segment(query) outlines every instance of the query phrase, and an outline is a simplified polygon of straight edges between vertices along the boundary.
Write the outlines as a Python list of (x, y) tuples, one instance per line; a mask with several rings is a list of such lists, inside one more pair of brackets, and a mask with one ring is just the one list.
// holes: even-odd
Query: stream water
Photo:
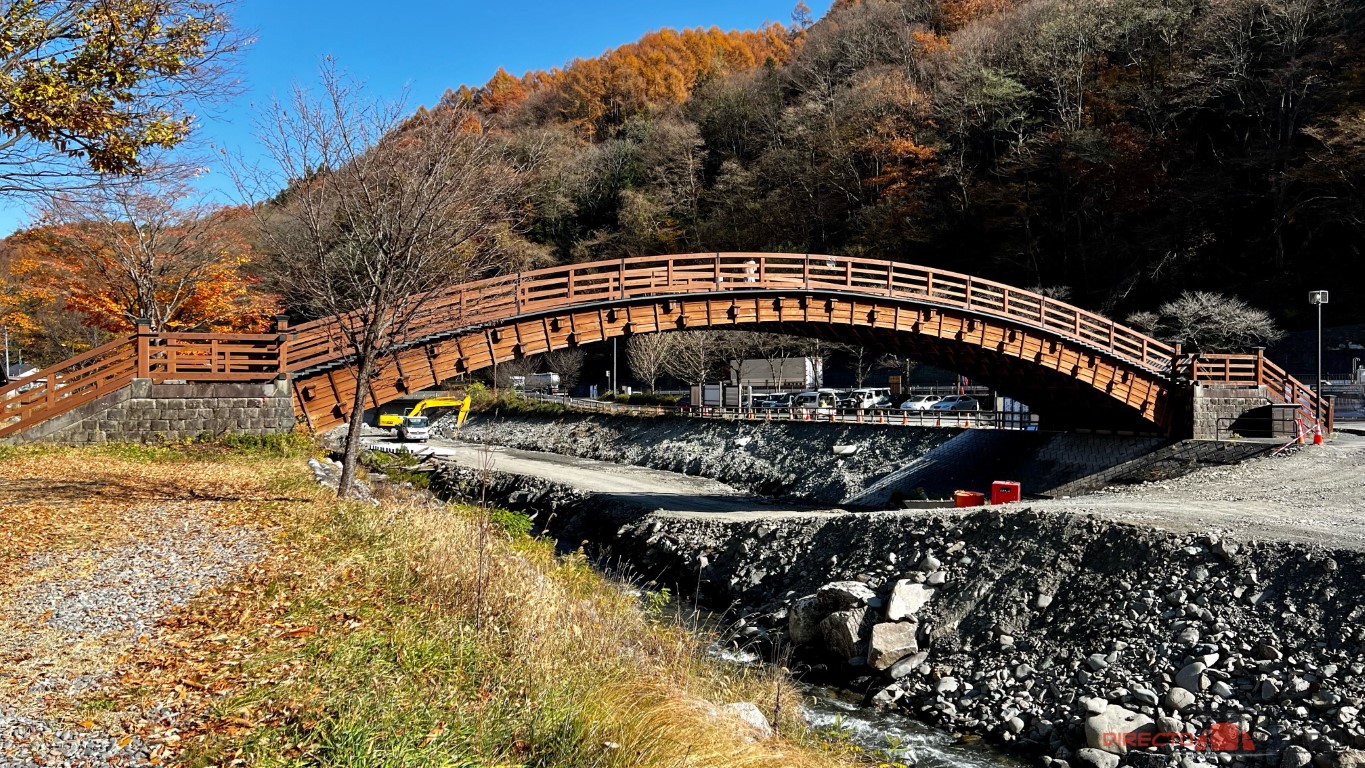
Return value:
[[(874, 755), (884, 756), (887, 760), (922, 768), (1023, 768), (1025, 761), (1005, 754), (979, 741), (967, 742), (896, 712), (862, 706), (859, 696), (836, 687), (798, 682), (797, 686), (803, 694), (801, 708), (803, 717), (811, 727), (831, 737), (844, 739)], [(730, 663), (743, 665), (764, 663), (757, 654), (716, 646), (711, 647), (712, 656)]]
[(803, 689), (806, 695), (802, 707), (805, 718), (812, 727), (825, 732), (837, 732), (842, 737), (874, 754), (883, 754), (887, 759), (922, 768), (1021, 768), (1023, 761), (1005, 755), (980, 742), (961, 742), (949, 735), (895, 712), (863, 707), (843, 691), (826, 687), (812, 686)]

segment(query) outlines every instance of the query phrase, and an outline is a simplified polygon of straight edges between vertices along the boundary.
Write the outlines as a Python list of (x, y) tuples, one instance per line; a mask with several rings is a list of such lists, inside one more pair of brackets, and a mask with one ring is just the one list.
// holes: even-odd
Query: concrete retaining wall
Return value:
[(11, 444), (36, 442), (81, 445), (114, 442), (171, 442), (209, 435), (238, 434), (266, 435), (290, 432), (295, 428), (295, 418), (287, 380), (279, 380), (266, 383), (217, 383), (153, 384), (150, 379), (137, 379), (128, 387), (49, 420), (7, 440)]

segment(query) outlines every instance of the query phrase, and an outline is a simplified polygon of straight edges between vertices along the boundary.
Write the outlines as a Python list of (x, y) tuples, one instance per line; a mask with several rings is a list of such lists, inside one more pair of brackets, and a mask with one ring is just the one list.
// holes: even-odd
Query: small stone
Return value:
[(748, 725), (752, 732), (752, 737), (758, 740), (765, 740), (773, 736), (773, 731), (767, 718), (757, 706), (748, 702), (727, 704), (722, 709)]
[(1089, 716), (1085, 723), (1085, 733), (1088, 746), (1116, 754), (1127, 754), (1128, 746), (1125, 738), (1126, 734), (1149, 729), (1155, 723), (1150, 717), (1111, 703), (1103, 712)]
[(928, 659), (928, 651), (921, 650), (895, 663), (887, 670), (886, 674), (892, 679), (900, 679), (916, 669)]
[(1098, 653), (1090, 655), (1087, 660), (1087, 664), (1092, 671), (1098, 672), (1107, 668), (1109, 664), (1104, 654)]
[(1174, 687), (1169, 689), (1164, 698), (1165, 708), (1177, 711), (1182, 711), (1194, 705), (1196, 701), (1195, 694), (1188, 690), (1182, 687)]
[(1016, 716), (1014, 716), (1007, 719), (1005, 723), (1006, 727), (1011, 733), (1018, 734), (1022, 732), (1025, 726), (1023, 720)]
[[(1120, 756), (1103, 750), (1087, 747), (1079, 750), (1076, 754), (1080, 764), (1086, 768), (1117, 768), (1120, 762)], [(1054, 760), (1053, 766), (1057, 765)]]
[(1132, 697), (1137, 701), (1142, 704), (1155, 707), (1158, 703), (1158, 698), (1156, 693), (1150, 689), (1142, 688), (1134, 688), (1132, 691)]
[(1053, 602), (1053, 596), (1045, 593), (1039, 593), (1035, 600), (1035, 607), (1040, 610), (1048, 608)]
[(1306, 749), (1300, 746), (1294, 745), (1285, 748), (1281, 754), (1280, 768), (1305, 768), (1313, 762), (1313, 755)]
[(939, 570), (942, 564), (940, 560), (935, 557), (931, 554), (926, 554), (919, 564), (918, 569), (924, 572), (929, 573)]
[(1210, 690), (1216, 695), (1224, 699), (1232, 698), (1233, 692), (1230, 686), (1225, 682), (1221, 680), (1217, 680), (1212, 683)]
[(1176, 685), (1194, 694), (1208, 688), (1208, 681), (1205, 671), (1208, 667), (1202, 662), (1193, 662), (1180, 670), (1176, 676)]
[(939, 694), (956, 692), (960, 687), (960, 682), (955, 678), (950, 676), (948, 677), (943, 677), (934, 684), (934, 691)]

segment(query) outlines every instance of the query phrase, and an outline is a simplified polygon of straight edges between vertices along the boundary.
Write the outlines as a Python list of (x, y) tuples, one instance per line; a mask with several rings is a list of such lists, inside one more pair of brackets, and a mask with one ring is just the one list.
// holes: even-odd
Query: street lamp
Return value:
[(1310, 304), (1317, 306), (1317, 371), (1314, 389), (1316, 396), (1315, 408), (1316, 406), (1315, 418), (1321, 430), (1322, 420), (1323, 342), (1322, 319), (1322, 306), (1328, 303), (1329, 297), (1328, 291), (1310, 291)]

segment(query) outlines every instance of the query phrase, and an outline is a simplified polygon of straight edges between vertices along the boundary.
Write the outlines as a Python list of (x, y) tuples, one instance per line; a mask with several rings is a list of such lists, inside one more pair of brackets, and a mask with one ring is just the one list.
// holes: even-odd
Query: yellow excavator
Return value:
[(466, 396), (464, 398), (444, 397), (428, 398), (419, 402), (406, 414), (384, 414), (379, 417), (378, 427), (397, 430), (397, 436), (402, 440), (426, 441), (430, 434), (430, 425), (428, 420), (423, 414), (426, 409), (441, 407), (456, 407), (460, 408), (456, 428), (462, 426), (468, 415), (471, 403), (470, 397)]

